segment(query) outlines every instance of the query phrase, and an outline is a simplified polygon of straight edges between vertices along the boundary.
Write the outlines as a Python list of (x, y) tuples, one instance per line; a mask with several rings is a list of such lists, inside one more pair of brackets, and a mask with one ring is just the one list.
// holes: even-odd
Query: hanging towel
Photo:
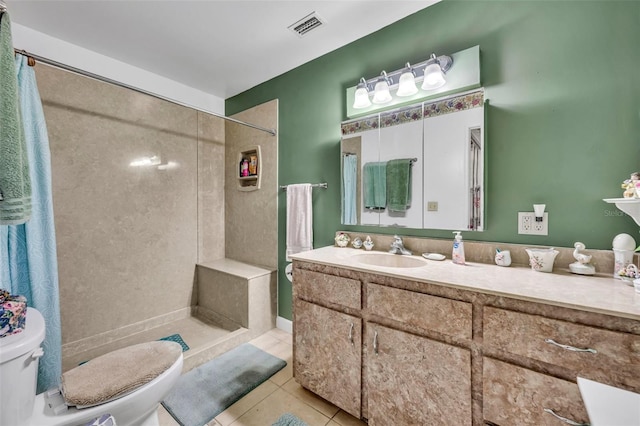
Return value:
[(371, 163), (366, 163), (363, 168), (363, 191), (364, 205), (366, 209), (371, 209), (384, 210), (387, 204), (387, 184), (386, 182), (387, 178), (386, 173), (387, 162), (373, 162)]
[(292, 184), (287, 187), (287, 195), (286, 248), (286, 260), (290, 261), (289, 255), (310, 250), (313, 248), (312, 213), (312, 189), (311, 184)]
[(343, 181), (342, 204), (342, 224), (347, 225), (357, 225), (357, 210), (356, 206), (357, 188), (357, 156), (353, 154), (343, 156)]
[(411, 188), (412, 184), (411, 180), (412, 170), (410, 159), (388, 160), (386, 169), (387, 191), (387, 203), (390, 211), (401, 212), (405, 212), (411, 204)]
[(31, 213), (31, 187), (26, 143), (21, 119), (14, 53), (11, 35), (11, 27), (8, 12), (3, 12), (0, 16), (0, 175), (0, 225), (9, 225), (22, 224), (29, 220)]

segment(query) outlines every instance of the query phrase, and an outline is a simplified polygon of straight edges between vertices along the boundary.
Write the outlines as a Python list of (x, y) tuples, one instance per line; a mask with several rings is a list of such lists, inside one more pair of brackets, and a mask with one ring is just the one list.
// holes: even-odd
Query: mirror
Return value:
[(348, 121), (342, 123), (341, 157), (342, 173), (342, 224), (457, 230), (484, 230), (484, 91), (478, 90), (473, 92), (435, 101), (426, 102)]

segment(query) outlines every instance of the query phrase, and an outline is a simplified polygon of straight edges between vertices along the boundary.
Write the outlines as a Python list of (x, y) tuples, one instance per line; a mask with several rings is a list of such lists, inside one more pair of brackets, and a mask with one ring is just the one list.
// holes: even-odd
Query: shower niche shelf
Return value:
[[(260, 146), (255, 145), (246, 148), (238, 153), (238, 156), (236, 164), (238, 168), (236, 173), (238, 185), (238, 190), (243, 191), (252, 191), (260, 189), (261, 179), (261, 155)], [(246, 165), (244, 164), (246, 159)]]

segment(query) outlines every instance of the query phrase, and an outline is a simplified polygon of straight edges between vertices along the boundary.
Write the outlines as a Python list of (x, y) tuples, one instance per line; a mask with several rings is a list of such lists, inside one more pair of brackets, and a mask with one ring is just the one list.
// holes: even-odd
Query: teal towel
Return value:
[(21, 117), (18, 93), (18, 86), (11, 34), (11, 26), (9, 16), (6, 12), (0, 15), (0, 178), (0, 225), (15, 225), (27, 222), (31, 214), (31, 186), (27, 153), (27, 149)]
[(387, 203), (390, 211), (405, 212), (411, 205), (411, 159), (388, 160), (386, 169), (387, 191)]
[(387, 164), (386, 162), (374, 162), (370, 163), (366, 163), (363, 168), (363, 199), (365, 208), (370, 209), (377, 209), (381, 210), (385, 209), (387, 202), (387, 183), (386, 185), (387, 174), (386, 170)]

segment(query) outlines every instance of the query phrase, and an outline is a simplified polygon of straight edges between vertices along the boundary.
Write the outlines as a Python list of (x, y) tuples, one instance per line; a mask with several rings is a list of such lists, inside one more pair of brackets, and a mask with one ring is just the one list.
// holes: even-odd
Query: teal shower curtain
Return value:
[(39, 365), (37, 393), (40, 393), (52, 387), (57, 386), (61, 375), (61, 332), (56, 245), (54, 225), (51, 183), (51, 168), (49, 144), (44, 115), (33, 68), (28, 66), (26, 56), (16, 55), (16, 69), (21, 112), (26, 141), (32, 190), (32, 211), (30, 220), (24, 224), (0, 226), (0, 287), (8, 290), (13, 294), (19, 294), (27, 297), (28, 305), (40, 311), (45, 319), (46, 329), (45, 339), (43, 343), (44, 355), (40, 360)]

